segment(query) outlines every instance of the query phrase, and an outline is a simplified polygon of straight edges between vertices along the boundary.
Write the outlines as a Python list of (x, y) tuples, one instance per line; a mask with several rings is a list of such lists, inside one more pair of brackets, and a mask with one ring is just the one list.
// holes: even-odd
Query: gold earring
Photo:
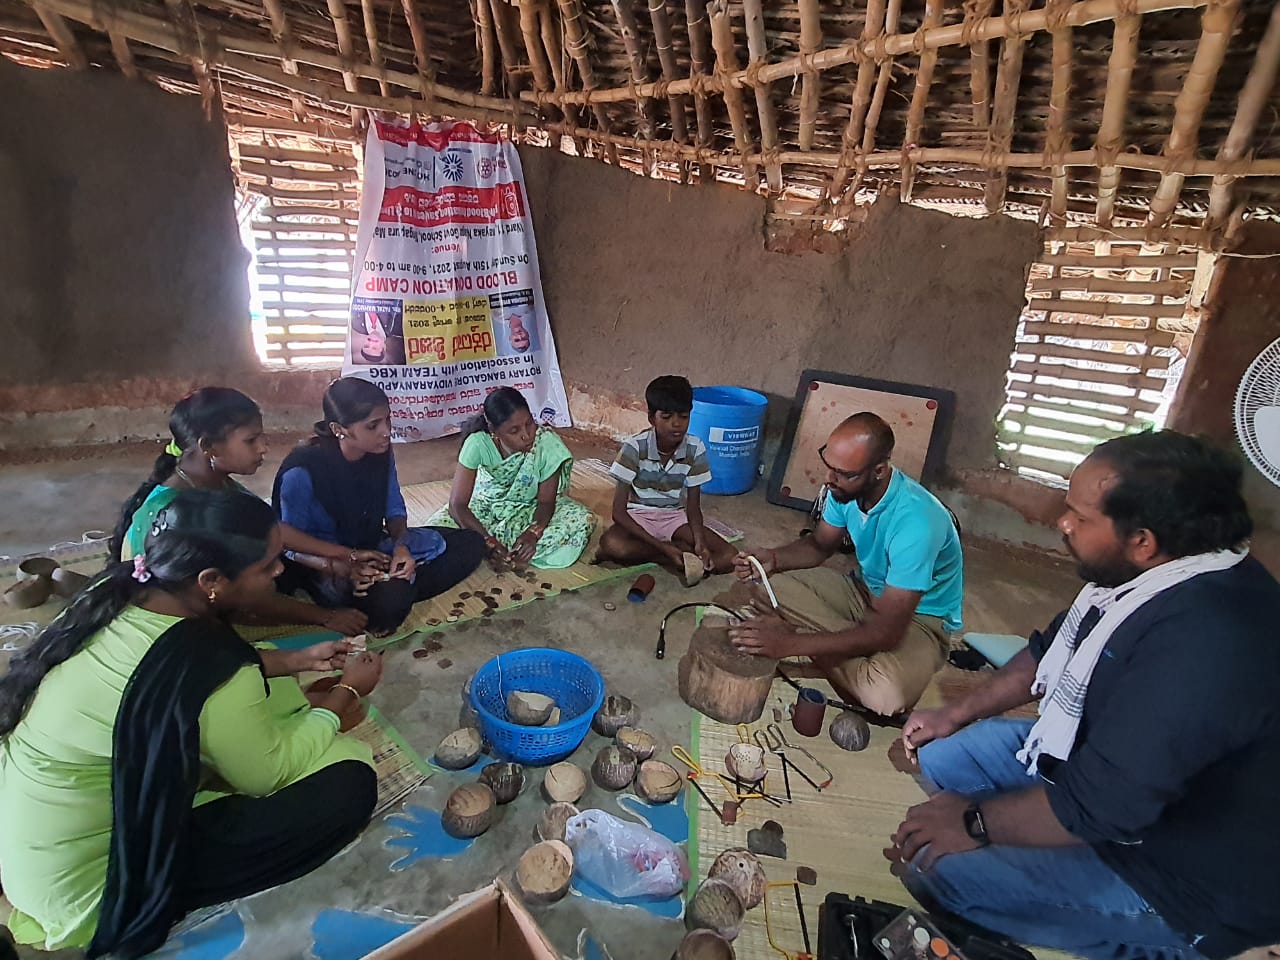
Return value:
[(211, 604), (216, 602), (217, 597), (216, 596), (216, 592), (211, 590), (208, 595), (208, 600)]

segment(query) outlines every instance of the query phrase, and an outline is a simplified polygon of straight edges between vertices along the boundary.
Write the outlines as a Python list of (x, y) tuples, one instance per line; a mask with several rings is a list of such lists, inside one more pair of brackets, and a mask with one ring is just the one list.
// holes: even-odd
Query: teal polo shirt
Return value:
[(855, 500), (842, 504), (828, 496), (822, 519), (830, 525), (847, 530), (856, 549), (863, 579), (874, 596), (879, 596), (886, 586), (923, 593), (916, 613), (940, 618), (952, 633), (962, 629), (963, 577), (963, 557), (958, 535), (949, 512), (925, 487), (895, 468), (884, 497), (867, 513), (863, 513)]

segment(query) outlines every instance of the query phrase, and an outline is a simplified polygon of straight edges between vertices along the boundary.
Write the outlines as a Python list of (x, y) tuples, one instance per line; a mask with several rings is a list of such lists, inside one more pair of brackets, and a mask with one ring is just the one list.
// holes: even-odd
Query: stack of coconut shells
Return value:
[[(680, 792), (683, 777), (672, 765), (653, 758), (659, 743), (653, 734), (637, 726), (638, 711), (629, 697), (608, 695), (591, 723), (594, 731), (614, 741), (598, 752), (589, 774), (576, 764), (564, 760), (546, 769), (541, 790), (548, 803), (535, 829), (536, 843), (522, 854), (515, 872), (516, 883), (528, 901), (541, 904), (554, 903), (565, 896), (573, 879), (574, 855), (564, 839), (567, 821), (581, 812), (578, 805), (593, 780), (602, 789), (615, 793), (631, 785), (642, 799), (651, 804), (670, 803)], [(483, 767), (478, 782), (461, 785), (450, 794), (441, 815), (443, 828), (453, 837), (472, 838), (481, 835), (493, 825), (497, 807), (512, 801), (521, 793), (526, 781), (522, 765), (495, 761)], [(435, 762), (446, 770), (466, 770), (488, 749), (479, 728), (479, 721), (470, 701), (470, 680), (463, 687), (459, 728), (444, 738), (435, 752)], [(514, 691), (506, 699), (508, 719), (529, 727), (559, 723), (559, 709), (552, 698), (534, 692)]]
[(706, 880), (699, 886), (686, 907), (685, 924), (688, 931), (675, 952), (672, 960), (731, 960), (734, 956), (732, 944), (740, 932), (747, 912), (761, 904), (765, 897), (767, 878), (759, 860), (745, 848), (729, 848), (713, 861)]

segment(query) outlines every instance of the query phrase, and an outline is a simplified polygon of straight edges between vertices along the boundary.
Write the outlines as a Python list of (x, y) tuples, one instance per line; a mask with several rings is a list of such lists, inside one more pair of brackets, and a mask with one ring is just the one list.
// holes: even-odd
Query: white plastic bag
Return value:
[(639, 824), (622, 820), (598, 809), (589, 809), (571, 818), (566, 825), (566, 841), (573, 851), (576, 871), (611, 895), (620, 899), (641, 898), (665, 899), (681, 893), (690, 874), (684, 853), (669, 840)]

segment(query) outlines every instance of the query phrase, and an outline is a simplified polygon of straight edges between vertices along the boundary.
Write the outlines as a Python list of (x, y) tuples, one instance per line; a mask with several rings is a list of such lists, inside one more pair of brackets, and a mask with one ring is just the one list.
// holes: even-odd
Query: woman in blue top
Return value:
[(360, 378), (341, 378), (330, 383), (323, 400), (324, 418), (315, 424), (315, 436), (287, 456), (276, 476), (273, 503), (283, 522), (323, 542), (349, 544), (356, 550), (378, 550), (391, 557), (386, 566), (362, 565), (353, 581), (292, 565), (286, 573), (321, 605), (334, 607), (349, 604), (369, 615), (368, 632), (384, 636), (399, 627), (415, 602), (435, 596), (460, 582), (480, 565), (487, 553), (483, 536), (473, 531), (424, 527), (410, 528), (392, 454), (389, 399), (379, 387)]
[[(111, 561), (129, 560), (142, 552), (144, 542), (158, 514), (182, 492), (195, 489), (253, 494), (233, 478), (256, 474), (268, 451), (261, 410), (253, 399), (233, 388), (208, 386), (189, 393), (175, 404), (168, 424), (173, 439), (157, 459), (150, 475), (124, 505), (110, 544)], [(364, 631), (367, 617), (352, 608), (327, 609), (275, 593), (255, 599), (254, 609), (243, 612), (263, 622), (312, 624), (351, 636)], [(387, 558), (375, 551), (360, 551), (339, 543), (323, 542), (283, 524), (284, 545), (297, 562), (350, 581), (357, 564), (385, 563)]]

